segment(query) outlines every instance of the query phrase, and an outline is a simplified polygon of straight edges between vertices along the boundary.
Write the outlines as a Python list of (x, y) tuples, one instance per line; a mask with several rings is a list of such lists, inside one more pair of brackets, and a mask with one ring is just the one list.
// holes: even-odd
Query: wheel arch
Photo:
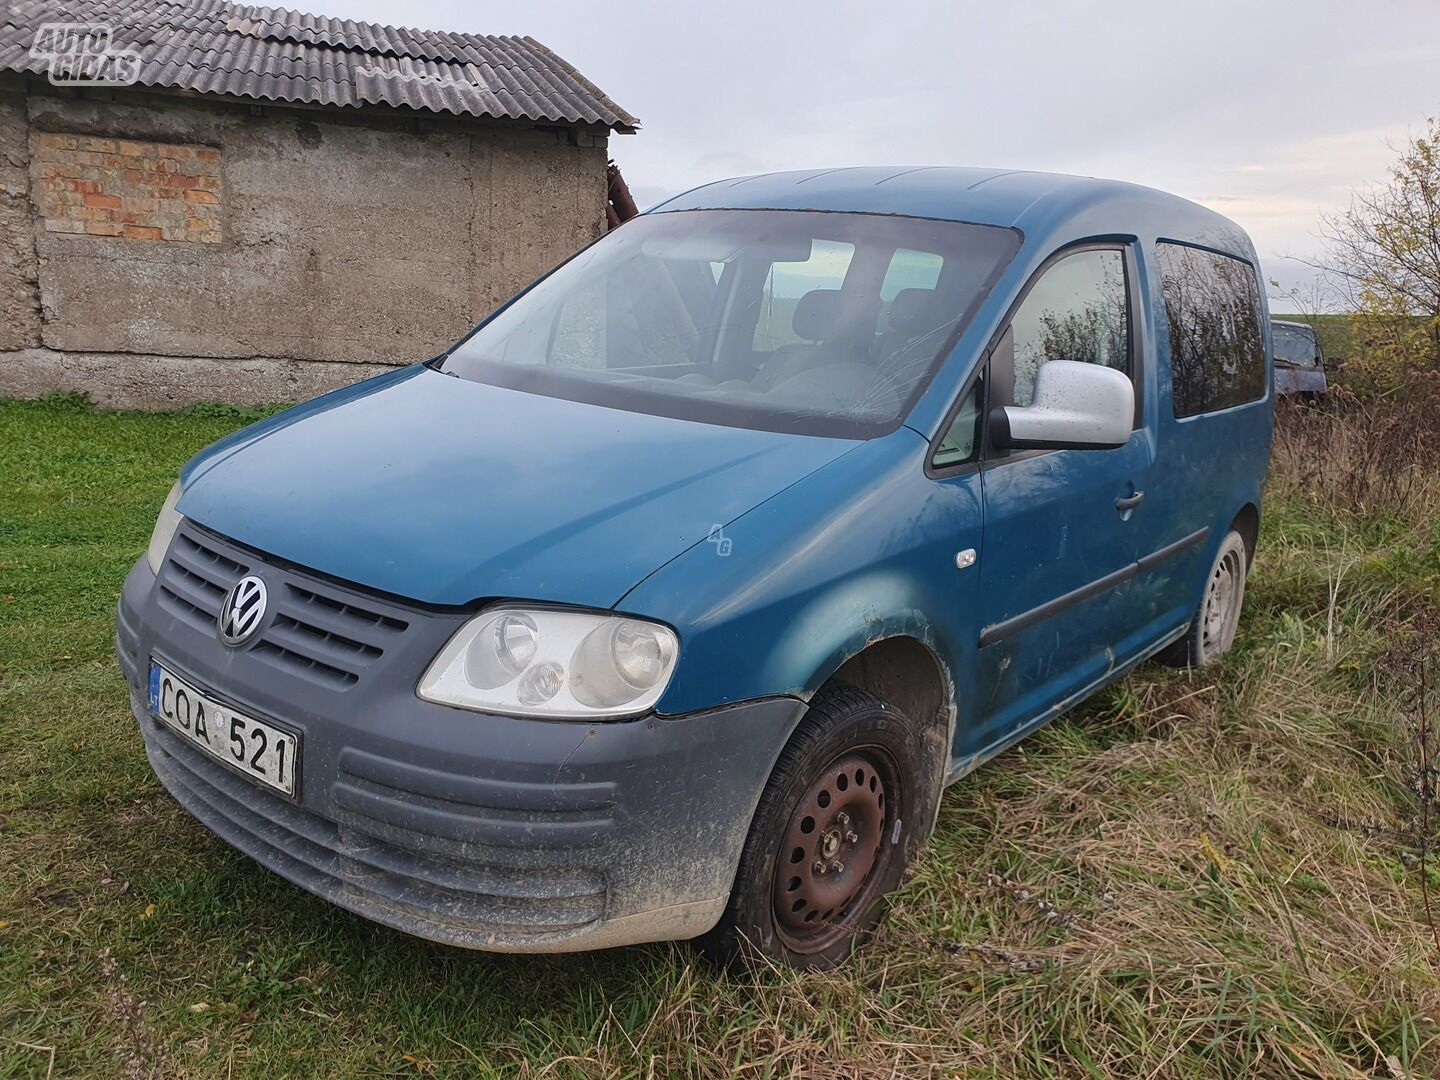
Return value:
[(1258, 545), (1261, 518), (1259, 508), (1254, 502), (1247, 502), (1235, 515), (1228, 528), (1239, 532), (1245, 543), (1247, 555), (1247, 569), (1253, 565)]
[(853, 644), (832, 662), (816, 683), (816, 693), (831, 685), (847, 685), (866, 691), (902, 712), (915, 727), (927, 773), (917, 779), (917, 789), (925, 794), (923, 836), (931, 833), (945, 784), (957, 717), (954, 675), (930, 634), (908, 628), (875, 634)]

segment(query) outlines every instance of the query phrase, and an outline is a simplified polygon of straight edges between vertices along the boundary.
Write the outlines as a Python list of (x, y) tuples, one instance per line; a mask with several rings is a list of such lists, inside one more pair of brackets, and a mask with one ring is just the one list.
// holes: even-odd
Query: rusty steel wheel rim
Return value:
[(804, 793), (782, 836), (774, 884), (774, 914), (779, 935), (793, 947), (811, 951), (851, 932), (845, 921), (868, 908), (892, 856), (892, 845), (885, 843), (896, 806), (895, 771), (886, 754), (877, 747), (848, 751), (830, 763)]

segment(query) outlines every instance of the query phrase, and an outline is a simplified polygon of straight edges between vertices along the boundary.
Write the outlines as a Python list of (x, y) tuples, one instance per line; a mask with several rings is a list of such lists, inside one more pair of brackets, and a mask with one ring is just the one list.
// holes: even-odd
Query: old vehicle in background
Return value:
[(1313, 403), (1322, 400), (1328, 392), (1323, 352), (1315, 330), (1307, 324), (1277, 319), (1271, 319), (1273, 346), (1274, 380), (1276, 397), (1293, 395), (1304, 401)]

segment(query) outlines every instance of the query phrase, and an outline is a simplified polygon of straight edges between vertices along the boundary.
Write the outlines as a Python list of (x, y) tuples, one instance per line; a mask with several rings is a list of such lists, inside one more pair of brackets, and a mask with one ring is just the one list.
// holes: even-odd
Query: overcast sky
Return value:
[(1315, 257), (1319, 214), (1346, 208), (1352, 188), (1383, 178), (1395, 144), (1440, 110), (1440, 4), (1433, 0), (1309, 0), (1288, 4), (1260, 0), (1178, 4), (1085, 0), (977, 3), (948, 0), (732, 0), (704, 5), (653, 0), (492, 0), (483, 4), (446, 0), (298, 0), (289, 6), (367, 21), (478, 33), (532, 35), (562, 55), (644, 124), (638, 135), (613, 137), (610, 147), (642, 207), (701, 182), (758, 171), (845, 165), (973, 165), (1046, 170), (1126, 179), (1185, 195), (1231, 216), (1252, 234), (1269, 276), (1309, 294), (1316, 275), (1289, 257)]

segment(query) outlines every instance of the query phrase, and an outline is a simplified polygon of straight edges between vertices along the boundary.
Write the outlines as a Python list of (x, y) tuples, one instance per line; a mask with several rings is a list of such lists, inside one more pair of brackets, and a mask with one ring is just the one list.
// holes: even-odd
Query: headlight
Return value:
[(675, 633), (665, 626), (626, 617), (552, 610), (503, 607), (489, 609), (466, 624), (445, 646), (420, 681), (418, 695), (425, 700), (472, 709), (519, 715), (576, 718), (630, 715), (648, 710), (660, 697), (672, 676), (679, 647)]
[(152, 573), (158, 576), (167, 549), (183, 517), (175, 509), (181, 494), (181, 487), (178, 480), (172, 487), (163, 504), (154, 526), (147, 551), (147, 561)]

